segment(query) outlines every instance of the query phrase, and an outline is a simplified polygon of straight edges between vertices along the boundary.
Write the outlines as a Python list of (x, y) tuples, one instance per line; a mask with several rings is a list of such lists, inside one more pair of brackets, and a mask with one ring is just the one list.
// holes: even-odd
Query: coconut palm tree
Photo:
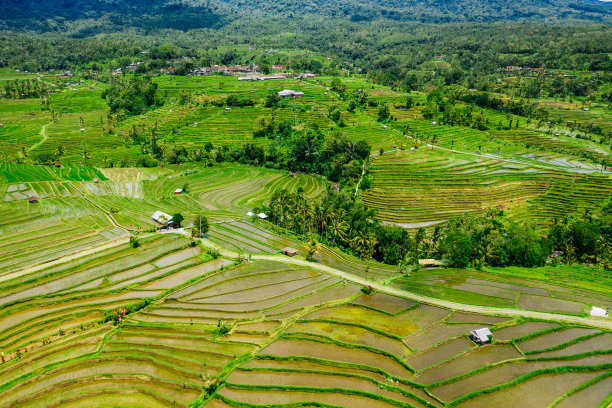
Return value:
[(297, 219), (301, 221), (301, 227), (303, 237), (306, 233), (307, 222), (311, 219), (313, 213), (310, 204), (307, 199), (301, 198), (300, 200), (296, 199), (296, 213)]
[(367, 259), (371, 257), (374, 251), (374, 247), (376, 243), (376, 237), (371, 232), (367, 232), (361, 229), (357, 231), (354, 237), (351, 241), (351, 245), (353, 249), (359, 254), (362, 259)]
[(86, 147), (85, 149), (84, 147), (82, 155), (84, 162), (85, 165), (88, 165), (89, 161), (90, 157), (91, 159), (91, 155)]
[(340, 242), (345, 241), (347, 237), (348, 225), (342, 218), (340, 215), (336, 217), (332, 217), (331, 222), (331, 232), (333, 237), (332, 240), (332, 246), (335, 246), (336, 240)]
[(322, 248), (322, 245), (317, 240), (313, 238), (308, 243), (306, 247), (308, 252), (307, 259), (308, 260), (312, 260), (314, 255), (318, 253), (319, 253)]

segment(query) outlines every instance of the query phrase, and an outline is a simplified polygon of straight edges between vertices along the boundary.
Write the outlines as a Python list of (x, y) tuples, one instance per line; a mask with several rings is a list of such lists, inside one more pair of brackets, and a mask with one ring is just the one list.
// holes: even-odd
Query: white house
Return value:
[(489, 343), (491, 341), (492, 335), (491, 331), (487, 328), (479, 328), (481, 329), (473, 330), (470, 332), (472, 340), (473, 340), (478, 343), (481, 344)]
[(282, 98), (285, 97), (294, 97), (292, 98), (300, 97), (306, 95), (303, 93), (304, 92), (286, 89), (278, 92), (278, 96)]
[(166, 225), (172, 223), (172, 217), (169, 215), (160, 211), (157, 211), (153, 214), (152, 219), (158, 223)]

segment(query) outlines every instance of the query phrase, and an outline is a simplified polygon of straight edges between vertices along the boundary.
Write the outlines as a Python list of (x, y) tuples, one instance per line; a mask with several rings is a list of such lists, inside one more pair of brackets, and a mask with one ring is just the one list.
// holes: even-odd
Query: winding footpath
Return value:
[(97, 208), (105, 214), (108, 219), (112, 222), (112, 224), (128, 233), (132, 233), (134, 230), (123, 226), (116, 221), (109, 212), (91, 200), (79, 189), (71, 182), (67, 180), (67, 184), (69, 185), (76, 191), (88, 202)]
[(316, 269), (348, 281), (361, 285), (367, 285), (373, 287), (376, 291), (409, 299), (419, 302), (460, 311), (491, 315), (502, 315), (512, 317), (521, 317), (561, 322), (565, 323), (582, 325), (612, 330), (612, 320), (605, 318), (587, 318), (578, 316), (562, 315), (550, 313), (525, 310), (472, 305), (448, 301), (420, 295), (384, 285), (380, 283), (373, 282), (343, 271), (324, 265), (314, 262), (278, 255), (253, 255), (250, 259), (257, 260), (263, 260), (274, 261)]
[(42, 128), (40, 132), (41, 137), (42, 135), (42, 140), (36, 143), (27, 149), (29, 151), (33, 150), (40, 146), (47, 141), (48, 138), (46, 130), (48, 126), (52, 124), (54, 122), (50, 122), (42, 126)]

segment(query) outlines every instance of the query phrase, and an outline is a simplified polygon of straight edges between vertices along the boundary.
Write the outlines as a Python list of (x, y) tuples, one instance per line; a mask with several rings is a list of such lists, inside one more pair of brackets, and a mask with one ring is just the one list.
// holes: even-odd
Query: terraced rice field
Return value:
[(298, 241), (285, 237), (275, 235), (264, 229), (248, 221), (233, 221), (231, 222), (214, 224), (209, 231), (208, 236), (211, 241), (225, 248), (231, 249), (238, 252), (244, 252), (254, 254), (271, 254), (280, 252), (284, 247), (294, 247), (298, 245)]
[(484, 155), (450, 154), (441, 150), (422, 148), (415, 151), (400, 151), (377, 156), (370, 168), (373, 178), (373, 188), (362, 193), (363, 202), (377, 210), (377, 217), (383, 221), (410, 228), (434, 225), (465, 214), (481, 215), (489, 208), (505, 209), (516, 219), (533, 219), (540, 222), (587, 209), (594, 209), (606, 200), (612, 190), (608, 177), (604, 175), (572, 173), (565, 170), (534, 167), (527, 163), (502, 161)]
[[(288, 264), (281, 255), (277, 261), (260, 261), (238, 264), (224, 258), (203, 262), (204, 248), (188, 246), (186, 237), (162, 234), (143, 239), (139, 248), (133, 249), (124, 244), (46, 268), (1, 275), (0, 344), (7, 362), (0, 366), (0, 403), (4, 406), (28, 407), (59, 406), (181, 406), (226, 407), (288, 405), (302, 401), (304, 406), (389, 407), (441, 407), (448, 403), (480, 406), (554, 383), (551, 400), (567, 395), (574, 403), (595, 406), (606, 398), (602, 390), (610, 372), (610, 333), (597, 329), (453, 311), (382, 293), (365, 295), (358, 286), (316, 269)], [(297, 243), (246, 220), (217, 224), (214, 231), (237, 244), (243, 236), (275, 251), (281, 246)], [(316, 262), (365, 276), (365, 265), (329, 251)], [(469, 330), (488, 326), (493, 332), (494, 344), (479, 346), (468, 338)], [(393, 271), (373, 268), (369, 280), (389, 279)], [(118, 319), (117, 312), (136, 305), (140, 307)], [(534, 292), (545, 289), (531, 285)], [(592, 389), (596, 397), (583, 390)]]
[(454, 269), (443, 269), (416, 272), (404, 277), (396, 278), (391, 285), (395, 287), (432, 297), (459, 302), (478, 305), (549, 312), (574, 315), (587, 315), (592, 305), (596, 306), (606, 302), (609, 298), (606, 293), (599, 290), (586, 290), (579, 285), (559, 282), (550, 283), (539, 280), (526, 278), (519, 278), (515, 276)]

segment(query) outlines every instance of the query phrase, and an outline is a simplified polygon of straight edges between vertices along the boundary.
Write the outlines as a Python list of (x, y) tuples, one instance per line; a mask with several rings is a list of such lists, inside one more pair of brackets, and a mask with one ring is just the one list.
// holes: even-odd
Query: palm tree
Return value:
[(314, 255), (318, 253), (319, 253), (322, 248), (322, 245), (315, 239), (311, 239), (307, 245), (307, 247), (306, 245), (308, 251), (307, 260), (312, 260)]
[(326, 231), (330, 221), (330, 214), (329, 209), (327, 205), (323, 204), (324, 205), (316, 205), (314, 211), (315, 220), (317, 224), (317, 228), (319, 233), (320, 238), (318, 239), (322, 240), (323, 236)]
[(414, 251), (417, 257), (419, 256), (420, 252), (420, 247), (425, 238), (426, 234), (425, 228), (421, 227), (420, 227), (415, 234), (414, 239)]
[(85, 165), (88, 165), (88, 162), (91, 157), (91, 156), (87, 148), (84, 148), (82, 156), (84, 161)]
[(346, 233), (348, 229), (348, 224), (340, 216), (335, 217), (331, 217), (331, 230), (333, 238), (332, 241), (332, 246), (335, 246), (336, 241), (338, 238), (339, 242), (346, 240)]
[(302, 233), (303, 237), (306, 233), (306, 227), (308, 222), (312, 216), (312, 209), (307, 199), (303, 198), (299, 200), (296, 200), (296, 213), (297, 217), (301, 220)]
[(359, 254), (362, 259), (367, 259), (371, 257), (374, 251), (374, 247), (376, 243), (376, 238), (371, 232), (367, 232), (361, 229), (355, 233), (356, 234), (352, 240), (351, 245), (355, 251)]
[(428, 251), (429, 256), (433, 255), (436, 251), (442, 234), (442, 230), (441, 226), (437, 225), (435, 227), (430, 240), (430, 243)]

